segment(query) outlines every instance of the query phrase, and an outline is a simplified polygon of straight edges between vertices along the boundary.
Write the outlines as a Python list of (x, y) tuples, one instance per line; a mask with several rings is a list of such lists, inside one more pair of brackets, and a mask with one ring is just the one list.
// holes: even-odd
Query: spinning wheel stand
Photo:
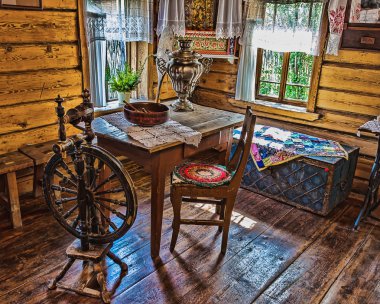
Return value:
[[(59, 143), (53, 146), (54, 154), (46, 165), (43, 180), (43, 187), (45, 199), (53, 215), (66, 230), (77, 238), (66, 250), (68, 261), (60, 273), (49, 285), (49, 289), (60, 287), (88, 296), (101, 298), (105, 303), (109, 303), (113, 293), (128, 269), (127, 265), (118, 257), (110, 251), (114, 241), (120, 238), (128, 231), (135, 221), (137, 209), (137, 202), (133, 182), (121, 163), (115, 157), (105, 150), (92, 145), (94, 134), (91, 126), (94, 116), (93, 105), (90, 101), (88, 89), (83, 92), (83, 103), (65, 113), (62, 103), (63, 99), (59, 97), (55, 100), (58, 105), (56, 109), (59, 120)], [(107, 290), (104, 263), (107, 256), (121, 267), (121, 274), (111, 291)], [(83, 268), (79, 282), (72, 284), (65, 284), (59, 283), (74, 263), (76, 259), (83, 261)], [(66, 140), (65, 124), (70, 123), (75, 126), (81, 122), (85, 122), (85, 129), (83, 133), (70, 138)], [(73, 162), (74, 169), (66, 162), (67, 154)]]

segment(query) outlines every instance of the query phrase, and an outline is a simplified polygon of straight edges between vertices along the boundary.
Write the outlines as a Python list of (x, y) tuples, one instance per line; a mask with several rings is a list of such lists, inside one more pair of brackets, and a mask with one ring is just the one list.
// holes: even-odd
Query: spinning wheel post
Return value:
[[(66, 251), (69, 261), (61, 272), (49, 285), (49, 289), (54, 289), (58, 286), (83, 294), (94, 297), (101, 297), (105, 303), (109, 303), (110, 295), (106, 288), (105, 277), (103, 273), (102, 262), (107, 256), (121, 267), (121, 275), (128, 270), (127, 265), (111, 252), (113, 242), (121, 237), (128, 231), (135, 221), (137, 209), (137, 202), (133, 182), (121, 163), (115, 157), (105, 150), (91, 144), (95, 136), (91, 126), (94, 116), (93, 104), (90, 100), (89, 90), (85, 90), (82, 95), (83, 102), (76, 107), (68, 110), (66, 114), (62, 104), (64, 100), (59, 96), (54, 100), (57, 104), (56, 110), (59, 124), (59, 142), (53, 146), (54, 154), (46, 165), (43, 180), (43, 188), (46, 201), (53, 215), (64, 228), (78, 239), (69, 246)], [(82, 260), (86, 266), (93, 270), (92, 275), (84, 284), (77, 284), (78, 288), (58, 283), (77, 259)], [(67, 139), (66, 135), (65, 124), (70, 123), (75, 126), (82, 122), (85, 124), (84, 132)], [(73, 161), (73, 167), (66, 162), (66, 152)], [(96, 281), (101, 290), (96, 290), (90, 285)]]

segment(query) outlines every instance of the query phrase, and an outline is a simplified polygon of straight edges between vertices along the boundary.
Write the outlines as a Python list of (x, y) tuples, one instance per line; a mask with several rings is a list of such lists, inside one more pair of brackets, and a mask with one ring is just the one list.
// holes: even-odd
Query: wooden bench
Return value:
[(5, 177), (4, 188), (0, 196), (1, 200), (5, 202), (5, 206), (9, 211), (11, 215), (12, 224), (14, 228), (18, 228), (22, 226), (21, 212), (20, 211), (19, 195), (16, 176), (16, 171), (24, 169), (33, 166), (33, 161), (29, 158), (21, 153), (16, 151), (16, 152), (7, 153), (7, 154), (0, 155), (0, 175)]
[(51, 141), (39, 144), (27, 145), (18, 149), (21, 152), (32, 160), (34, 165), (33, 191), (34, 197), (39, 197), (42, 193), (42, 188), (41, 181), (43, 177), (44, 167), (45, 165), (53, 154), (52, 147), (58, 141), (54, 140), (56, 141)]

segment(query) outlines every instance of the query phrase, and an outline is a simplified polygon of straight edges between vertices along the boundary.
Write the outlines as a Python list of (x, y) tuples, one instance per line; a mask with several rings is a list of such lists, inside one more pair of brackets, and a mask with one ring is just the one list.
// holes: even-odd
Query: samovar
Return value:
[(193, 105), (189, 99), (198, 83), (203, 73), (208, 73), (212, 62), (212, 58), (205, 58), (197, 52), (191, 50), (191, 44), (192, 40), (186, 39), (178, 39), (180, 49), (169, 53), (168, 52), (169, 60), (167, 63), (164, 58), (157, 58), (156, 62), (158, 70), (162, 74), (159, 78), (158, 90), (156, 99), (158, 102), (161, 87), (164, 75), (167, 73), (171, 80), (173, 88), (177, 94), (178, 98), (172, 105), (174, 111), (193, 111), (194, 109)]

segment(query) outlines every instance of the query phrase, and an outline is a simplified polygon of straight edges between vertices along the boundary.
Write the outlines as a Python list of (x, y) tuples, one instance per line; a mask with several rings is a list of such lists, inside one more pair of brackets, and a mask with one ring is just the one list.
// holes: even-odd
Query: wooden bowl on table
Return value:
[(157, 103), (149, 102), (134, 102), (133, 104), (129, 103), (124, 106), (124, 115), (127, 120), (132, 123), (145, 127), (149, 127), (167, 122), (169, 118), (169, 109), (166, 105)]

